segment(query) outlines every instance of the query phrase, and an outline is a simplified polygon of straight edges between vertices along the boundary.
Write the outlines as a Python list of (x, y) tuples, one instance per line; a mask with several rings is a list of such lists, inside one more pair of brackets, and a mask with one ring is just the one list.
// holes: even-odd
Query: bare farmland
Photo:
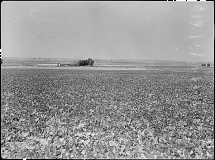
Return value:
[(85, 70), (84, 68), (78, 69), (46, 69), (36, 68), (32, 69), (16, 68), (2, 68), (1, 73), (1, 156), (4, 158), (205, 158), (214, 159), (214, 75), (212, 72), (196, 71), (184, 71), (176, 72), (168, 70), (161, 71), (137, 70)]

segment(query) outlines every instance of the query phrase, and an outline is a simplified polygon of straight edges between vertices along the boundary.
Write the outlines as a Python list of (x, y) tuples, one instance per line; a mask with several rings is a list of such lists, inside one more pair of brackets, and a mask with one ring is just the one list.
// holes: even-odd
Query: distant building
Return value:
[(205, 66), (210, 67), (212, 65), (209, 63), (205, 64), (200, 65), (202, 66)]

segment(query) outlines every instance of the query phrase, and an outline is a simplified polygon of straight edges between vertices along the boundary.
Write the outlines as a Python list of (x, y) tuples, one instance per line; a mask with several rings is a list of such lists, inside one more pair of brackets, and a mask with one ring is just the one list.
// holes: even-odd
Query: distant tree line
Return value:
[(83, 66), (88, 65), (93, 66), (94, 62), (95, 61), (90, 58), (87, 59), (89, 60), (79, 60), (78, 66)]
[(88, 60), (79, 60), (79, 62), (75, 64), (63, 64), (57, 63), (57, 66), (84, 66), (88, 65), (93, 66), (94, 62), (95, 61), (91, 59), (93, 58), (88, 58)]

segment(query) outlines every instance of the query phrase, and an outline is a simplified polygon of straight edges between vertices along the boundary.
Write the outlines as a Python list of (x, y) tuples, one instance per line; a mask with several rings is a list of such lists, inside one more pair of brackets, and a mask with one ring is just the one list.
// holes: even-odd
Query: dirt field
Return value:
[(206, 159), (214, 159), (214, 77), (213, 68), (206, 68), (198, 67), (194, 68), (186, 67), (164, 67), (149, 69), (134, 67), (130, 70), (121, 66), (119, 68), (115, 67), (99, 66), (97, 62), (98, 66), (90, 67), (66, 67), (44, 66), (13, 66), (6, 65), (1, 67), (1, 154), (2, 158), (71, 158), (158, 158), (167, 159), (180, 158), (191, 159), (195, 158)]

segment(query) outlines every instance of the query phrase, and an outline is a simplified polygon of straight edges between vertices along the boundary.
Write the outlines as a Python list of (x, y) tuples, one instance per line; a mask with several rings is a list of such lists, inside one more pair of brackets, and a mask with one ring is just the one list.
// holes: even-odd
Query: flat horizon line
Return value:
[[(171, 60), (165, 59), (167, 60), (157, 59), (152, 58), (138, 59), (118, 59), (120, 58), (116, 59), (111, 59), (95, 58), (95, 59), (91, 57), (88, 57), (91, 58), (94, 60), (101, 60), (116, 61), (144, 61), (148, 60), (153, 61), (167, 61), (171, 62), (169, 61), (178, 62), (198, 62), (196, 63), (200, 62), (198, 63), (202, 62), (200, 63), (207, 62), (213, 62), (214, 64), (214, 61), (205, 60), (201, 61), (196, 61), (186, 60), (188, 61), (184, 60)], [(1, 57), (1, 59), (6, 58), (10, 58), (25, 59), (67, 59), (80, 60), (80, 58), (55, 58), (51, 57), (53, 58), (48, 57), (44, 58), (46, 57), (41, 58), (43, 57), (39, 58), (40, 57)], [(84, 58), (87, 59), (88, 59), (88, 58)]]

